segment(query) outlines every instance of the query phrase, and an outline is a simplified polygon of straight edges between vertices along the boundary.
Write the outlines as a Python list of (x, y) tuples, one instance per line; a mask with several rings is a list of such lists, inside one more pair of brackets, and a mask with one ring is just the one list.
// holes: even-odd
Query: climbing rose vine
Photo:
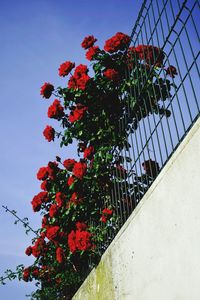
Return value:
[[(64, 296), (70, 299), (83, 281), (89, 269), (96, 265), (109, 243), (107, 236), (108, 230), (114, 234), (118, 229), (119, 218), (116, 212), (119, 204), (111, 204), (111, 192), (115, 183), (120, 181), (122, 188), (122, 200), (125, 196), (123, 190), (131, 192), (126, 197), (126, 202), (135, 206), (140, 196), (137, 191), (142, 190), (132, 187), (144, 184), (144, 177), (146, 186), (155, 177), (159, 170), (159, 164), (151, 159), (142, 163), (144, 174), (140, 177), (135, 177), (135, 182), (130, 185), (129, 178), (130, 174), (122, 165), (124, 159), (130, 162), (130, 157), (121, 157), (119, 153), (123, 148), (126, 152), (130, 147), (128, 140), (129, 131), (137, 130), (139, 121), (152, 113), (170, 117), (170, 111), (166, 109), (164, 103), (170, 97), (171, 81), (158, 75), (161, 69), (165, 72), (165, 76), (174, 77), (177, 73), (174, 66), (164, 66), (165, 53), (157, 47), (146, 45), (139, 45), (135, 47), (129, 47), (130, 37), (123, 33), (119, 32), (105, 42), (103, 49), (96, 45), (97, 40), (93, 35), (85, 37), (81, 45), (86, 51), (86, 58), (92, 63), (93, 75), (90, 74), (88, 66), (83, 64), (77, 65), (70, 61), (62, 62), (58, 69), (58, 75), (64, 77), (63, 82), (64, 87), (55, 88), (52, 83), (44, 83), (41, 88), (40, 93), (44, 99), (54, 98), (49, 104), (47, 115), (50, 119), (54, 119), (59, 123), (58, 130), (47, 124), (43, 132), (44, 137), (49, 143), (59, 138), (61, 147), (67, 146), (77, 140), (77, 152), (79, 159), (71, 157), (57, 158), (39, 169), (36, 176), (41, 183), (41, 191), (33, 197), (31, 203), (33, 211), (42, 215), (41, 226), (36, 232), (37, 234), (25, 251), (26, 255), (35, 257), (33, 265), (18, 270), (19, 278), (25, 281), (36, 280), (38, 289), (31, 295), (32, 299), (60, 299)], [(144, 82), (148, 76), (144, 89)], [(131, 88), (135, 93), (130, 93)], [(124, 125), (122, 130), (120, 123)]]

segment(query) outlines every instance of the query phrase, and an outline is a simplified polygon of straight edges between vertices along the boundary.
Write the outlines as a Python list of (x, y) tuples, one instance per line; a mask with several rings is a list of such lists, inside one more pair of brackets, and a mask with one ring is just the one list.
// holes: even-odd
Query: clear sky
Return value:
[[(22, 0), (0, 0), (0, 37), (1, 42), (0, 53), (0, 86), (1, 92), (0, 121), (1, 137), (0, 160), (1, 167), (0, 176), (0, 205), (6, 205), (10, 208), (16, 210), (21, 217), (27, 216), (35, 229), (40, 225), (40, 216), (32, 212), (30, 202), (35, 194), (39, 192), (39, 183), (36, 179), (36, 173), (39, 167), (46, 165), (49, 160), (54, 160), (56, 155), (61, 155), (63, 159), (75, 156), (74, 148), (59, 150), (59, 143), (49, 143), (44, 139), (42, 132), (46, 124), (55, 126), (52, 121), (47, 119), (47, 109), (53, 100), (44, 100), (39, 96), (40, 87), (45, 81), (64, 86), (67, 80), (59, 77), (57, 71), (60, 64), (66, 60), (70, 60), (79, 63), (86, 63), (83, 50), (80, 45), (84, 37), (91, 34), (98, 38), (98, 45), (102, 46), (104, 41), (119, 31), (130, 34), (142, 2), (141, 0), (56, 0), (36, 0), (32, 1)], [(13, 268), (19, 264), (23, 263), (28, 266), (33, 261), (23, 253), (25, 248), (30, 245), (31, 235), (27, 237), (21, 225), (14, 225), (14, 218), (0, 207), (0, 275), (7, 268)], [(26, 299), (25, 295), (31, 292), (34, 288), (33, 284), (22, 283), (15, 282), (0, 287), (0, 300), (21, 300)]]

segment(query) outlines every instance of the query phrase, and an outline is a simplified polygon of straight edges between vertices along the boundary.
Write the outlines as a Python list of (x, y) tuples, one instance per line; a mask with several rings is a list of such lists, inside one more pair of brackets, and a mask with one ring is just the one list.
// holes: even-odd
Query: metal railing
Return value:
[[(178, 75), (170, 79), (172, 84), (169, 90), (168, 85), (166, 72), (163, 68), (158, 68), (159, 75), (163, 78), (163, 82), (166, 86), (165, 92), (168, 95), (162, 95), (163, 90), (158, 80), (157, 87), (158, 91), (154, 90), (154, 97), (159, 90), (161, 97), (163, 96), (163, 106), (166, 111), (171, 111), (170, 116), (155, 114), (148, 114), (144, 116), (144, 111), (140, 111), (135, 118), (129, 132), (128, 139), (129, 147), (120, 151), (120, 156), (124, 158), (122, 166), (125, 170), (116, 170), (115, 176), (119, 178), (115, 183), (112, 191), (111, 206), (114, 206), (119, 219), (119, 228), (123, 225), (143, 196), (160, 171), (166, 163), (185, 136), (199, 115), (200, 109), (200, 92), (199, 69), (198, 65), (199, 57), (199, 38), (198, 27), (200, 26), (199, 15), (199, 1), (195, 0), (188, 0), (184, 1), (176, 0), (144, 0), (131, 35), (131, 46), (136, 47), (139, 45), (148, 45), (160, 48), (165, 54), (164, 65), (175, 65)], [(134, 87), (130, 86), (130, 90), (129, 94), (130, 98), (136, 98), (141, 97), (150, 75), (148, 71), (145, 76), (141, 76), (141, 68), (138, 66), (137, 74), (140, 84)], [(135, 121), (138, 127), (133, 130)], [(112, 235), (108, 237), (110, 241), (114, 238)], [(123, 120), (120, 125), (123, 129)], [(149, 174), (143, 170), (149, 170)], [(128, 186), (124, 183), (126, 179)], [(130, 77), (131, 70), (127, 77)]]

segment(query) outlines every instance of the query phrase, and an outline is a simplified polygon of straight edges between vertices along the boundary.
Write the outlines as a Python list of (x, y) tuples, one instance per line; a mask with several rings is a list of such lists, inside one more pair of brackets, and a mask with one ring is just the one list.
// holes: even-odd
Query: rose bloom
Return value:
[(55, 134), (55, 129), (52, 127), (48, 125), (47, 125), (43, 132), (44, 137), (49, 141), (47, 142), (51, 142), (53, 140), (54, 142)]
[(74, 165), (76, 162), (76, 160), (72, 159), (66, 159), (63, 163), (64, 167), (69, 171), (71, 171), (72, 170)]
[(87, 74), (89, 70), (88, 69), (87, 65), (85, 65), (81, 64), (77, 66), (74, 71), (74, 77), (78, 79), (79, 78), (83, 76), (81, 75)]
[(76, 233), (76, 245), (77, 249), (83, 251), (84, 249), (84, 251), (89, 249), (90, 247), (91, 249), (91, 243), (90, 239), (91, 237), (91, 233), (87, 231), (81, 231), (77, 230)]
[(155, 64), (158, 66), (162, 65), (163, 61), (165, 56), (163, 51), (160, 48), (149, 45), (138, 45), (135, 49), (138, 54), (140, 59), (145, 60), (147, 63), (151, 65)]
[(92, 35), (85, 37), (82, 43), (81, 44), (82, 48), (87, 49), (93, 46), (94, 44), (97, 40), (97, 39)]
[(43, 86), (41, 87), (40, 92), (40, 93), (43, 97), (44, 98), (48, 99), (49, 98), (51, 97), (52, 93), (54, 90), (54, 86), (52, 84), (48, 83), (45, 82)]
[(42, 190), (47, 191), (49, 188), (49, 182), (46, 180), (44, 180), (41, 184), (41, 186), (40, 186)]
[(81, 231), (87, 229), (88, 226), (86, 226), (88, 225), (82, 222), (76, 222), (76, 226), (77, 230)]
[(60, 263), (62, 263), (64, 259), (64, 250), (60, 247), (59, 246), (56, 250), (56, 260)]
[(90, 48), (89, 48), (88, 52), (87, 50), (85, 57), (86, 55), (86, 57), (89, 61), (93, 60), (94, 56), (99, 53), (100, 50), (98, 46), (94, 46)]
[(60, 103), (61, 102), (57, 99), (55, 99), (51, 106), (48, 109), (48, 117), (51, 118), (57, 119), (59, 120), (64, 114), (64, 109)]
[(46, 243), (43, 238), (38, 238), (35, 242), (35, 244), (32, 248), (32, 255), (36, 257), (39, 257), (44, 249), (44, 248), (46, 244)]
[(39, 276), (39, 270), (40, 269), (36, 268), (32, 271), (32, 276), (37, 279)]
[(58, 226), (51, 226), (53, 227), (49, 227), (46, 232), (46, 237), (50, 240), (54, 240), (58, 235), (58, 231), (59, 233), (60, 227)]
[(58, 206), (56, 204), (52, 204), (49, 210), (49, 215), (51, 218), (55, 217), (58, 213)]
[(58, 207), (59, 207), (63, 206), (64, 200), (65, 202), (66, 197), (63, 193), (59, 192), (56, 193), (56, 198), (55, 199), (58, 205)]
[(39, 180), (43, 180), (47, 179), (49, 174), (48, 169), (47, 167), (41, 167), (38, 172), (37, 175), (37, 179)]
[(72, 171), (75, 177), (80, 178), (78, 179), (82, 179), (86, 172), (87, 168), (87, 167), (86, 163), (78, 162), (74, 165), (74, 167)]
[(84, 150), (84, 158), (87, 159), (92, 159), (94, 152), (94, 147), (92, 146), (90, 146)]
[(26, 248), (25, 253), (26, 255), (30, 256), (32, 253), (32, 246), (30, 246)]
[(48, 164), (47, 169), (48, 169), (49, 177), (50, 179), (55, 180), (56, 178), (57, 173), (60, 171), (59, 166), (58, 168), (58, 163), (54, 161), (55, 162), (50, 161)]
[(108, 218), (110, 218), (113, 213), (113, 210), (106, 208), (105, 207), (102, 211), (102, 215), (100, 219), (103, 223), (106, 223)]
[(27, 282), (28, 281), (30, 276), (30, 272), (29, 268), (25, 268), (23, 271), (23, 280)]
[(119, 32), (114, 36), (112, 37), (106, 41), (104, 46), (104, 50), (110, 53), (113, 53), (118, 51), (119, 50), (125, 50), (130, 41), (130, 37), (127, 35), (120, 32)]
[(68, 75), (75, 66), (75, 63), (69, 62), (71, 61), (67, 61), (63, 63), (62, 63), (59, 68), (58, 70), (59, 72), (59, 76), (63, 76), (63, 77)]
[(119, 81), (119, 74), (116, 70), (112, 69), (107, 69), (104, 73), (103, 72), (104, 76), (108, 78), (108, 79), (116, 82)]
[(148, 176), (150, 176), (154, 178), (156, 177), (160, 169), (159, 164), (157, 162), (150, 159), (151, 160), (144, 161), (142, 164), (142, 165), (144, 169), (144, 170)]
[(34, 212), (38, 212), (41, 208), (42, 203), (47, 202), (48, 200), (48, 193), (46, 192), (41, 192), (39, 193), (35, 196), (33, 198), (31, 202), (32, 206)]
[(68, 245), (71, 252), (74, 253), (76, 250), (76, 235), (73, 229), (68, 236)]
[(75, 182), (75, 177), (71, 176), (68, 178), (68, 179), (67, 183), (69, 187)]
[(87, 85), (90, 80), (90, 78), (87, 74), (83, 74), (81, 77), (76, 80), (77, 88), (84, 91), (86, 89)]
[(76, 205), (81, 202), (82, 202), (82, 198), (79, 198), (78, 194), (75, 192), (74, 192), (71, 197), (70, 199), (70, 203), (72, 203)]
[(174, 66), (170, 65), (166, 70), (166, 74), (173, 78), (176, 76), (174, 75), (178, 75), (176, 68)]
[(74, 122), (82, 119), (85, 113), (88, 109), (88, 107), (86, 107), (80, 104), (77, 104), (76, 108), (72, 111), (68, 118), (71, 123), (75, 123)]

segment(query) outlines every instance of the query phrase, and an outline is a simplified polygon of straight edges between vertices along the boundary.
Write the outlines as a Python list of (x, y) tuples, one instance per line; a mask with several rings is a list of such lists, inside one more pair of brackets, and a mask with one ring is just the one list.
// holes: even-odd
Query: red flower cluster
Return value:
[(48, 190), (50, 186), (49, 187), (49, 182), (46, 180), (44, 180), (41, 184), (41, 186), (40, 186), (42, 190), (47, 191)]
[(30, 269), (29, 268), (25, 268), (23, 271), (23, 280), (27, 282), (29, 281), (30, 275)]
[(37, 179), (39, 180), (43, 180), (47, 179), (49, 174), (48, 169), (48, 167), (41, 167), (38, 172), (37, 175)]
[(140, 59), (145, 60), (148, 64), (152, 65), (155, 64), (158, 66), (162, 65), (163, 63), (164, 57), (165, 57), (164, 53), (160, 48), (149, 45), (138, 45), (135, 49), (138, 54)]
[(97, 40), (92, 34), (91, 36), (89, 36), (85, 37), (82, 43), (81, 44), (82, 48), (87, 49), (93, 46), (94, 44)]
[(150, 176), (154, 178), (157, 176), (158, 172), (160, 169), (159, 164), (157, 162), (150, 159), (151, 160), (144, 161), (142, 164), (142, 165), (144, 169), (144, 170), (148, 176)]
[(103, 73), (105, 77), (106, 77), (110, 80), (114, 81), (115, 82), (119, 81), (120, 77), (118, 72), (116, 70), (112, 69), (108, 69)]
[(59, 120), (64, 114), (64, 109), (60, 103), (61, 102), (57, 99), (55, 99), (53, 103), (48, 109), (48, 117), (51, 118), (57, 119)]
[(59, 192), (56, 193), (56, 198), (55, 199), (57, 203), (58, 207), (62, 207), (66, 198), (66, 197), (63, 193)]
[(100, 220), (104, 223), (106, 223), (109, 217), (110, 218), (112, 216), (113, 212), (113, 210), (106, 208), (105, 207), (102, 211), (102, 215)]
[(90, 48), (89, 49), (86, 53), (86, 55), (85, 55), (88, 60), (90, 61), (94, 59), (94, 56), (100, 52), (100, 50), (98, 46), (94, 46)]
[(65, 168), (69, 171), (72, 171), (73, 167), (76, 162), (76, 160), (72, 159), (68, 159), (64, 161), (63, 164)]
[(86, 172), (87, 168), (87, 167), (86, 163), (82, 162), (77, 162), (74, 166), (72, 171), (75, 177), (80, 178), (78, 179), (82, 179)]
[(90, 146), (84, 150), (84, 158), (87, 159), (92, 159), (94, 152), (94, 147), (92, 146)]
[(58, 206), (56, 204), (52, 204), (50, 207), (49, 211), (49, 215), (51, 218), (55, 217), (58, 213)]
[(49, 227), (46, 232), (46, 237), (50, 240), (54, 240), (59, 236), (59, 232), (60, 228), (59, 226), (51, 226), (53, 227)]
[(82, 202), (83, 201), (82, 197), (81, 199), (75, 191), (72, 195), (68, 204), (67, 206), (68, 208), (71, 203), (72, 203), (76, 205)]
[(44, 98), (48, 99), (49, 98), (51, 97), (52, 93), (54, 90), (54, 86), (52, 84), (48, 83), (43, 83), (45, 84), (41, 87), (40, 92), (40, 93), (43, 97)]
[(62, 64), (60, 66), (58, 70), (59, 72), (59, 76), (63, 76), (63, 77), (68, 75), (75, 66), (75, 63), (69, 62), (71, 61), (67, 61)]
[(60, 247), (59, 246), (56, 250), (56, 260), (60, 263), (62, 263), (64, 259), (65, 255), (64, 254), (64, 250)]
[(130, 37), (127, 35), (120, 32), (119, 31), (116, 35), (106, 41), (104, 46), (104, 50), (110, 53), (117, 52), (119, 50), (125, 50), (130, 41)]
[(68, 242), (69, 248), (72, 253), (76, 251), (76, 250), (85, 251), (92, 248), (91, 240), (91, 236), (92, 236), (90, 232), (83, 230), (85, 229), (83, 225), (87, 225), (83, 223), (79, 223), (79, 222), (75, 225), (78, 227), (76, 231), (72, 230), (68, 236)]
[(34, 196), (31, 202), (32, 206), (34, 212), (38, 212), (41, 208), (42, 203), (44, 203), (48, 202), (49, 198), (48, 200), (48, 193), (44, 191), (45, 192), (41, 192)]
[(178, 75), (176, 68), (174, 66), (170, 65), (166, 70), (166, 74), (173, 78), (176, 76), (174, 75)]
[(88, 83), (90, 79), (90, 77), (86, 74), (88, 73), (88, 69), (87, 66), (80, 64), (82, 65), (77, 66), (74, 72), (74, 73), (73, 77), (72, 75), (68, 83), (68, 88), (72, 89), (76, 89), (77, 88), (81, 90), (85, 90)]
[(81, 104), (77, 104), (76, 108), (72, 111), (68, 118), (71, 123), (75, 123), (74, 122), (82, 119), (85, 113), (86, 110), (87, 112), (88, 108), (89, 107), (86, 107)]
[(36, 241), (34, 246), (32, 246), (32, 255), (36, 257), (39, 257), (45, 249), (46, 243), (43, 238), (38, 238)]
[(43, 132), (44, 137), (48, 140), (49, 143), (51, 141), (54, 140), (55, 136), (55, 129), (52, 127), (48, 125), (47, 125)]

